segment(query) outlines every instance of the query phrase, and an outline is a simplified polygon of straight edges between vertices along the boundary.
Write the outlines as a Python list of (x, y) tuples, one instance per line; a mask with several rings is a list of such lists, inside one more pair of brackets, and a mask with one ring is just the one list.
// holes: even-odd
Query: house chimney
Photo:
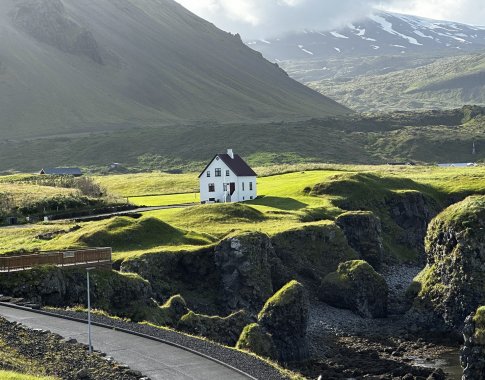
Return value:
[(230, 159), (234, 159), (234, 154), (232, 149), (227, 149), (227, 154), (232, 158)]

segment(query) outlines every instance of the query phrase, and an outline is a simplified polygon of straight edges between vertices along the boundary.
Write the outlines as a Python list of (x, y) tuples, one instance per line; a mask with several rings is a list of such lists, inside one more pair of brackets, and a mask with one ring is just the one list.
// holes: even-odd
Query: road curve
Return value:
[[(94, 349), (101, 351), (133, 369), (138, 370), (153, 380), (164, 379), (184, 380), (188, 379), (207, 380), (224, 379), (237, 380), (250, 378), (235, 370), (204, 357), (191, 352), (146, 338), (136, 336), (123, 332), (96, 326), (92, 326), (92, 339)], [(87, 327), (85, 323), (62, 319), (57, 317), (39, 314), (25, 310), (16, 309), (0, 305), (0, 315), (10, 321), (20, 322), (27, 327), (48, 330), (67, 338), (74, 338), (79, 342), (87, 344)]]

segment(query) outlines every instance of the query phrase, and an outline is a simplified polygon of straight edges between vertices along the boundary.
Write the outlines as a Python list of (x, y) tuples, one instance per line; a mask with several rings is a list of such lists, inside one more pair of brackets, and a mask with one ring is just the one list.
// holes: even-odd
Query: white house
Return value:
[(245, 161), (238, 155), (233, 153), (233, 149), (228, 149), (226, 154), (217, 154), (206, 167), (199, 176), (200, 184), (200, 199), (201, 203), (217, 202), (221, 203), (230, 202), (240, 202), (255, 199), (257, 195), (257, 190), (256, 183), (257, 175)]

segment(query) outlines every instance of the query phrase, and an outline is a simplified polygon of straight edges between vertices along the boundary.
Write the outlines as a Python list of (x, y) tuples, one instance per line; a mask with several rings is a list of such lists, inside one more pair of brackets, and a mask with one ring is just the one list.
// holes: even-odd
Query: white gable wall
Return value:
[[(230, 194), (230, 183), (235, 183), (235, 191), (232, 195), (230, 201), (233, 202), (239, 202), (257, 198), (257, 192), (256, 176), (246, 177), (237, 177), (231, 169), (220, 159), (216, 157), (202, 174), (200, 178), (200, 199), (203, 204), (212, 200), (216, 202), (224, 203), (226, 199), (223, 185), (227, 183), (227, 193)], [(221, 176), (216, 178), (215, 174), (215, 168), (221, 168)], [(209, 184), (214, 184), (215, 192), (209, 192)], [(229, 170), (229, 176), (226, 176), (226, 171)], [(210, 172), (210, 177), (207, 177), (207, 172)], [(250, 181), (252, 184), (252, 190), (250, 190)], [(244, 184), (244, 191), (243, 188), (243, 182)]]

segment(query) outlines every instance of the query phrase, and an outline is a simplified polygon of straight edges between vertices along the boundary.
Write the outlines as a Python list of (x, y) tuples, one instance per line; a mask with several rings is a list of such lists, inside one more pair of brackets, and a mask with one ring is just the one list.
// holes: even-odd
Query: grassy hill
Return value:
[(289, 78), (286, 73), (243, 44), (240, 37), (226, 33), (191, 13), (172, 0), (86, 0), (81, 2), (74, 0), (29, 0), (23, 1), (5, 0), (0, 3), (0, 84), (0, 134), (2, 139), (88, 133), (94, 131), (109, 131), (139, 127), (198, 122), (204, 120), (230, 121), (309, 117), (342, 114), (350, 111), (346, 108)]
[[(474, 104), (485, 105), (485, 52), (476, 54), (462, 55), (429, 60), (416, 58), (412, 67), (403, 69), (398, 66), (394, 68), (388, 66), (384, 68), (377, 64), (376, 68), (380, 68), (382, 72), (372, 73), (366, 72), (362, 75), (350, 76), (343, 76), (337, 78), (309, 81), (303, 81), (311, 87), (330, 96), (349, 107), (359, 111), (407, 110), (426, 109), (442, 109), (459, 107), (464, 104)], [(355, 67), (366, 67), (362, 62)], [(392, 65), (390, 57), (385, 63)], [(399, 62), (400, 58), (394, 59)]]
[[(258, 178), (259, 199), (241, 204), (226, 204), (189, 207), (146, 212), (140, 219), (121, 217), (100, 221), (79, 223), (73, 230), (74, 222), (57, 222), (38, 224), (16, 229), (14, 235), (11, 229), (0, 228), (0, 253), (24, 249), (28, 250), (39, 249), (45, 250), (104, 245), (113, 246), (116, 261), (146, 253), (173, 252), (197, 250), (231, 234), (247, 231), (260, 231), (273, 235), (292, 229), (316, 225), (333, 225), (335, 218), (348, 210), (367, 208), (380, 216), (385, 226), (385, 241), (389, 254), (401, 258), (413, 258), (417, 253), (400, 245), (397, 237), (400, 229), (387, 213), (383, 200), (419, 192), (434, 202), (440, 210), (453, 200), (465, 198), (468, 194), (484, 194), (484, 167), (458, 168), (375, 166), (302, 165), (288, 167), (284, 166), (265, 172), (272, 175)], [(114, 194), (146, 195), (145, 188), (139, 189), (129, 174), (103, 177), (103, 185)], [(172, 184), (197, 184), (197, 172), (180, 176), (171, 174)], [(145, 186), (156, 185), (157, 175), (153, 173), (145, 176)], [(119, 183), (125, 178), (130, 185), (120, 188)], [(139, 197), (143, 205), (143, 198), (149, 201), (152, 197)], [(163, 204), (163, 194), (156, 198)], [(40, 239), (50, 233), (50, 239)], [(170, 190), (161, 188), (161, 194)]]
[[(315, 162), (376, 164), (396, 161), (439, 162), (469, 162), (485, 159), (485, 110), (479, 107), (466, 107), (450, 111), (404, 112), (322, 119), (312, 119), (296, 122), (277, 122), (254, 124), (236, 124), (232, 125), (207, 123), (191, 126), (178, 126), (161, 128), (151, 127), (100, 133), (83, 136), (57, 137), (0, 143), (0, 171), (12, 169), (34, 171), (44, 167), (65, 165), (104, 168), (111, 162), (118, 162), (136, 171), (145, 170), (174, 170), (195, 171), (202, 170), (207, 161), (217, 152), (224, 152), (228, 148), (233, 148), (254, 166)], [(478, 151), (475, 156), (471, 154), (474, 140)], [(192, 192), (191, 187), (184, 192)]]

